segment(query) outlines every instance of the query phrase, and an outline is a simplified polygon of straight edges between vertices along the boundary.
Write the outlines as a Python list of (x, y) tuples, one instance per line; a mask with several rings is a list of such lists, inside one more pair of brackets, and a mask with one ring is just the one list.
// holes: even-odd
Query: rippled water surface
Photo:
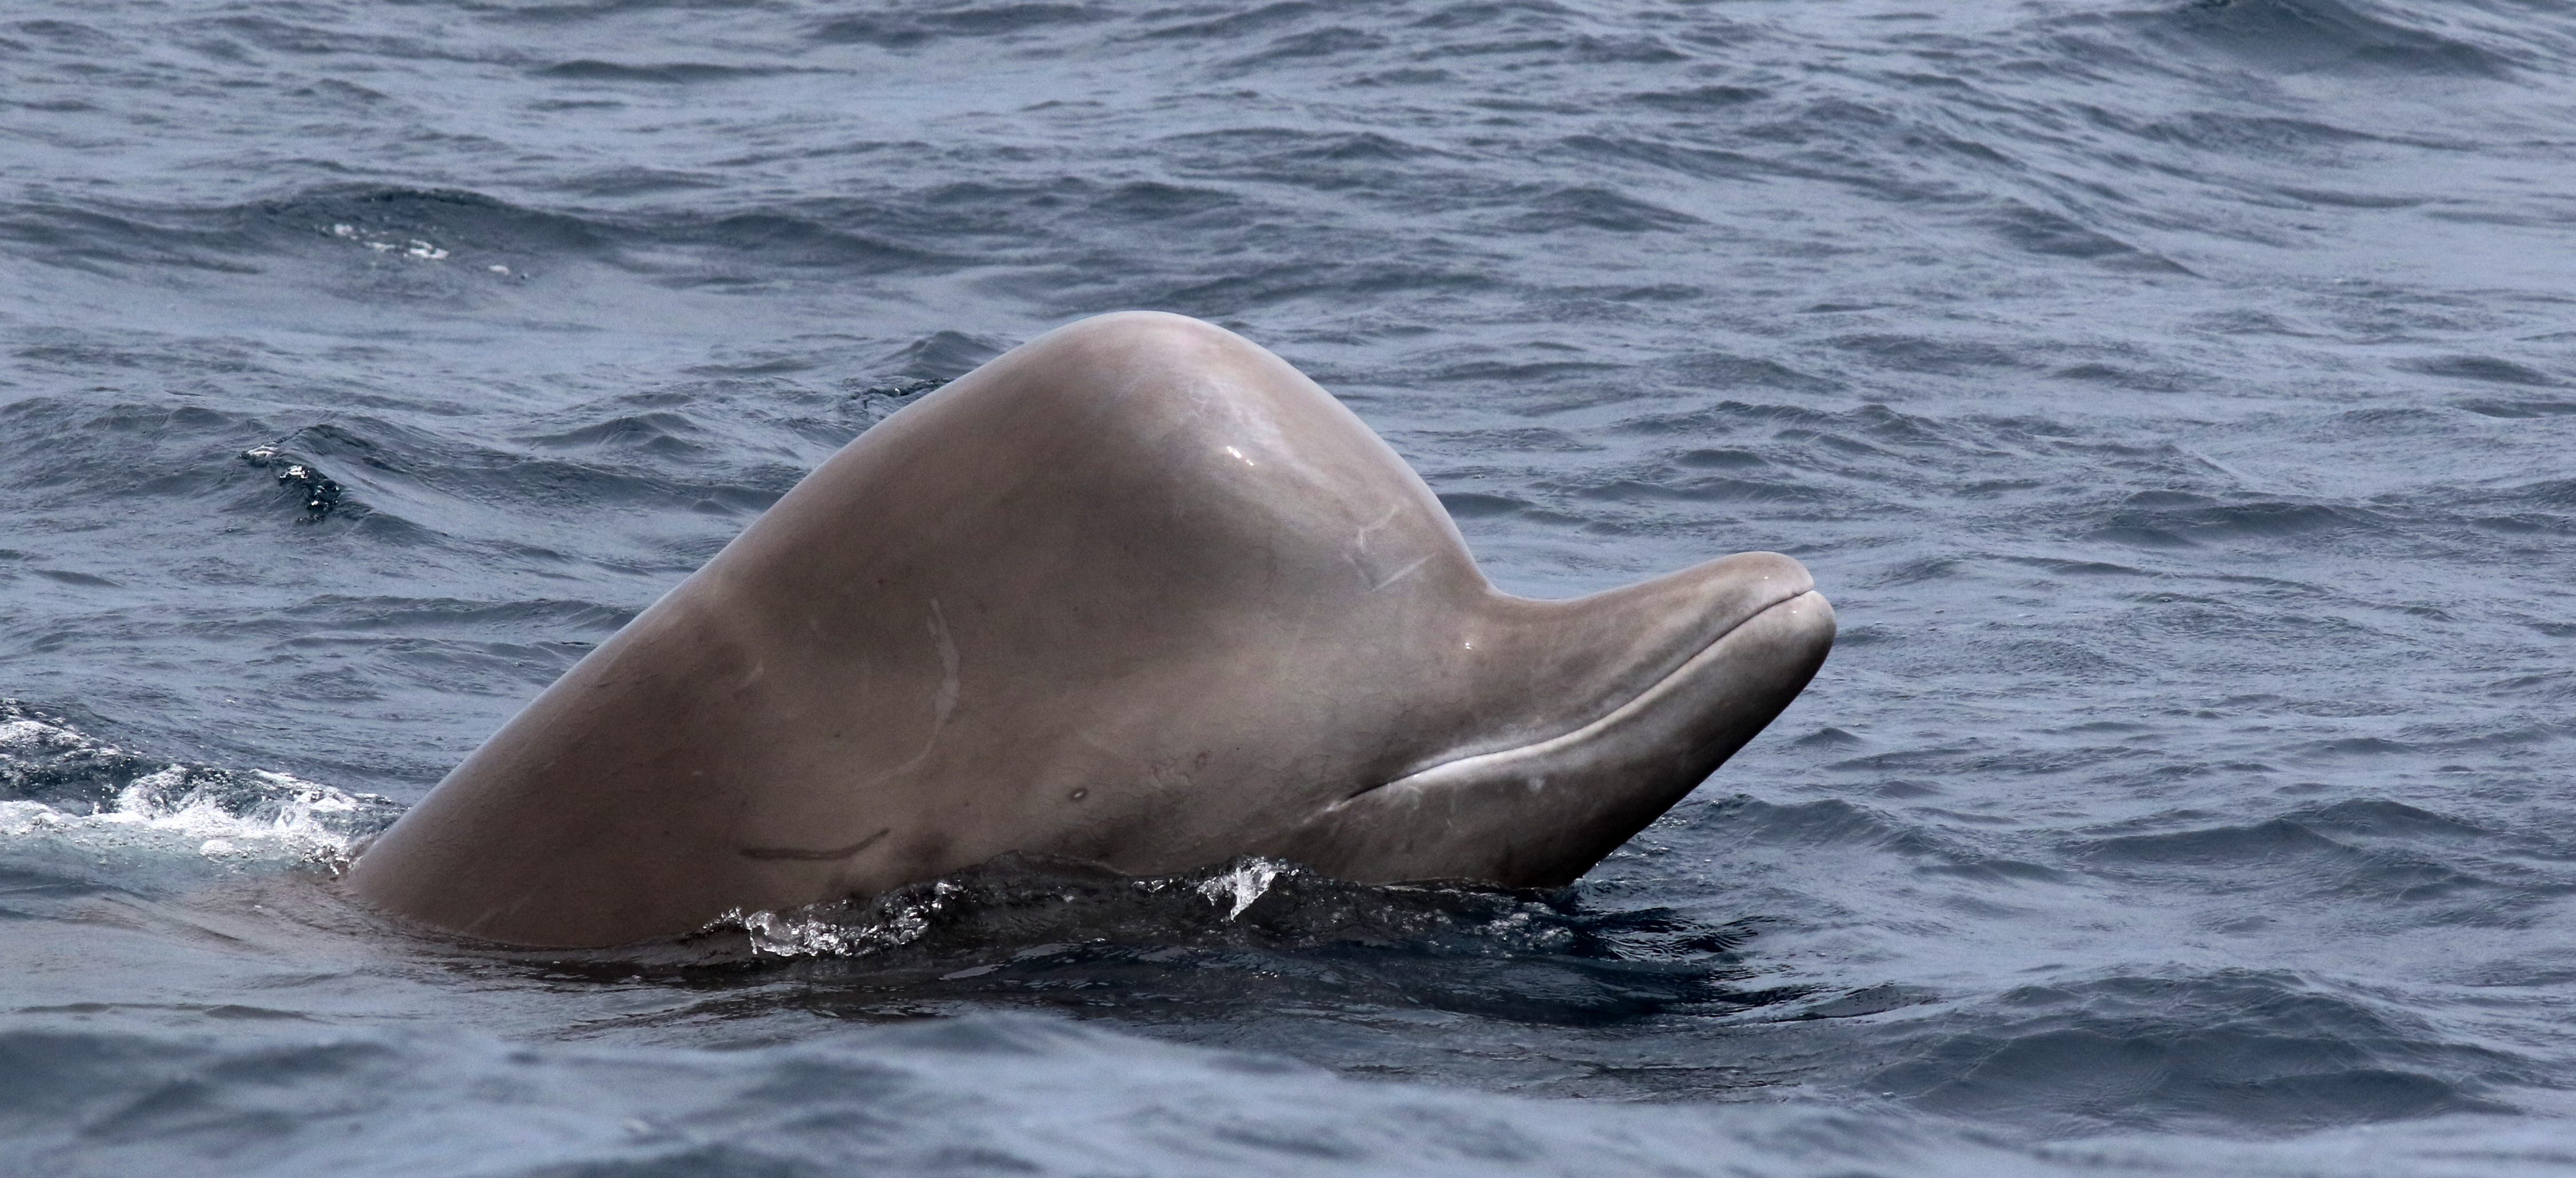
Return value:
[[(2576, 667), (2576, 15), (2541, 2), (1286, 0), (1280, 3), (19, 1), (0, 21), (0, 711), (0, 1146), (27, 1174), (2290, 1174), (2499, 1175), (2576, 1170)], [(1352, 887), (1258, 860), (1155, 881), (1022, 861), (811, 914), (754, 914), (644, 954), (518, 955), (420, 939), (338, 898), (330, 871), (518, 706), (713, 552), (825, 455), (931, 385), (1070, 318), (1135, 306), (1209, 317), (1271, 347), (1333, 389), (1425, 474), (1506, 588), (1571, 595), (1744, 548), (1797, 555), (1840, 608), (1842, 641), (1808, 695), (1694, 796), (1562, 894)]]

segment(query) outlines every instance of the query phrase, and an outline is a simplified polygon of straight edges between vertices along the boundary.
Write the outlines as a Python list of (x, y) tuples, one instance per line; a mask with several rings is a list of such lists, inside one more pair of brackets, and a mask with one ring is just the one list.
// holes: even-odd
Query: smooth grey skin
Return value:
[(1076, 857), (1140, 875), (1176, 872), (1261, 853), (1362, 883), (1441, 878), (1537, 887), (1568, 883), (1694, 788), (1788, 704), (1827, 656), (1834, 615), (1796, 560), (1749, 552), (1576, 601), (1526, 600), (1489, 586), (1430, 488), (1354, 414), (1279, 358), (1228, 331), (1177, 315), (1121, 312), (1050, 331), (894, 414), (829, 459), (719, 554), (541, 694), (361, 855), (346, 878), (356, 896), (450, 933), (535, 946), (601, 946), (694, 930), (730, 909), (781, 909), (925, 880), (1014, 851)]

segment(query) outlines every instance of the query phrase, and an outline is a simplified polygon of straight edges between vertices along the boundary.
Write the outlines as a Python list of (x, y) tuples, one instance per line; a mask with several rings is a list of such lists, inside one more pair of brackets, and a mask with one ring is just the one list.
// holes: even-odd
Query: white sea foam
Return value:
[(1241, 916), (1251, 905), (1262, 897), (1282, 872), (1289, 869), (1286, 864), (1264, 858), (1252, 857), (1240, 861), (1224, 871), (1199, 882), (1195, 888), (1213, 904), (1227, 908), (1225, 919), (1231, 921)]
[(15, 701), (0, 703), (0, 840), (53, 844), (96, 857), (186, 857), (245, 867), (301, 863), (337, 869), (399, 809), (388, 798), (349, 791), (272, 770), (236, 770), (202, 764), (149, 762), (89, 736), (59, 718), (32, 712)]
[(867, 906), (864, 915), (851, 913), (849, 903), (829, 903), (782, 911), (731, 909), (701, 930), (715, 933), (738, 928), (747, 933), (756, 954), (781, 957), (824, 956), (856, 956), (917, 941), (933, 927), (933, 921), (963, 889), (952, 882), (940, 881), (883, 895)]

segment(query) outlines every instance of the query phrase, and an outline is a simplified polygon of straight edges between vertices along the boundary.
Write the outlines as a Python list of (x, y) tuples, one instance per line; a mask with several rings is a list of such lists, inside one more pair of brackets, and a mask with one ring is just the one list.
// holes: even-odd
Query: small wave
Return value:
[(2066, 216), (2014, 202), (2007, 202), (2005, 209), (1989, 217), (1989, 223), (2010, 244), (2034, 254), (2089, 260), (2117, 269), (2147, 272), (2188, 273), (2184, 267), (2102, 232), (2087, 227)]
[(1909, 841), (1907, 826), (1875, 810), (1838, 799), (1780, 805), (1740, 795), (1708, 807), (1691, 818), (1692, 826), (1720, 831), (1748, 843), (1787, 847), (1845, 846), (1878, 847)]
[(914, 48), (939, 39), (1006, 36), (1058, 26), (1087, 24), (1107, 19), (1110, 14), (1097, 6), (1047, 3), (1004, 3), (988, 5), (969, 4), (946, 9), (859, 13), (833, 19), (814, 27), (809, 35), (819, 41), (844, 44), (867, 44), (890, 49)]
[[(1143, 35), (1152, 39), (1225, 40), (1294, 23), (1316, 13), (1319, 6), (1302, 0), (1281, 0), (1276, 2), (1215, 18), (1191, 20), (1154, 29)], [(1182, 8), (1170, 10), (1172, 15), (1200, 17), (1206, 10)]]
[[(341, 256), (358, 265), (469, 263), (497, 281), (526, 258), (605, 250), (615, 227), (518, 207), (471, 192), (332, 184), (291, 197), (218, 207), (110, 207), (74, 209), (50, 205), (0, 205), (0, 239), (21, 242), (42, 263), (106, 274), (121, 266), (151, 271), (179, 268), (245, 275), (268, 273), (281, 257), (316, 251), (348, 251)], [(445, 271), (404, 271), (422, 282)], [(370, 298), (388, 293), (380, 282), (365, 285)]]
[(1624, 233), (1638, 233), (1685, 230), (1705, 223), (1701, 218), (1647, 202), (1604, 187), (1595, 185), (1558, 188), (1523, 202), (1523, 211), (1505, 223), (1511, 232), (1549, 234), (1580, 227)]
[(1825, 341), (1832, 346), (1865, 357), (1899, 371), (1945, 375), (1982, 375), (1989, 370), (2035, 367), (2035, 360), (2003, 344), (1972, 339), (1940, 338), (1889, 333), (1869, 333), (1843, 336)]
[(1704, 112), (1732, 107), (1766, 98), (1770, 92), (1759, 88), (1727, 85), (1710, 85), (1681, 90), (1639, 92), (1626, 96), (1626, 101), (1673, 112)]
[(530, 21), (574, 21), (580, 19), (646, 13), (674, 9), (686, 12), (703, 12), (760, 7), (764, 0), (596, 0), (592, 2), (540, 3), (523, 6), (492, 6), (502, 9), (498, 13), (487, 7), (482, 11), (511, 20)]
[(788, 71), (775, 68), (731, 66), (693, 62), (635, 65), (592, 59), (576, 59), (541, 68), (533, 72), (542, 77), (601, 82), (638, 82), (662, 84), (683, 84), (765, 77)]
[(1682, 435), (1693, 439), (1724, 435), (1747, 429), (1822, 428), (1843, 424), (1843, 415), (1796, 405), (1762, 404), (1730, 400), (1685, 412), (1651, 415), (1620, 422), (1614, 427), (1624, 432)]
[[(1953, 822), (1945, 833), (1878, 809), (1836, 799), (1784, 804), (1740, 796), (1705, 807), (1687, 820), (1692, 829), (1734, 842), (1736, 855), (1860, 853), (1864, 858), (1886, 855), (1904, 861), (1906, 872), (2004, 888), (2067, 882), (2068, 874), (2054, 867), (1978, 846), (1975, 836), (1964, 837), (1957, 823), (1990, 824), (1994, 818), (1915, 806), (1907, 810), (1909, 817), (1945, 817)], [(1866, 746), (1868, 742), (1836, 729), (1825, 729), (1797, 743), (1827, 757)], [(1941, 795), (1941, 786), (1897, 778), (1881, 785), (1878, 795), (1903, 802)], [(1900, 768), (1907, 759), (1903, 753), (1845, 759), (1835, 767)]]
[(315, 188), (294, 196), (260, 202), (227, 213), (246, 225), (303, 233), (320, 233), (387, 252), (411, 253), (410, 242), (465, 244), (480, 252), (519, 257), (595, 253), (608, 248), (618, 236), (615, 225), (527, 208), (471, 191), (373, 186), (334, 185)]
[(711, 501), (732, 510), (762, 510), (803, 476), (804, 468), (769, 462), (745, 468), (714, 460), (741, 456), (736, 446), (711, 447), (702, 440), (710, 425), (670, 411), (635, 413), (620, 408), (570, 429), (526, 438), (534, 452), (511, 450), (378, 417), (353, 415), (300, 429), (271, 445), (283, 454), (302, 456), (307, 468), (328, 468), (345, 491), (341, 510), (364, 513), (372, 525), (454, 529), (468, 504), (495, 504), (514, 510), (536, 503), (555, 513), (638, 502), (685, 505)]
[(2179, 44), (2205, 46), (2267, 69), (2297, 72), (2390, 71), (2419, 74), (2494, 78), (2509, 72), (2504, 60), (2476, 45), (2372, 15), (2332, 0), (2194, 0), (2166, 12), (2134, 18), (2143, 26)]
[[(0, 242), (17, 242), (45, 263), (107, 274), (110, 267), (189, 268), (240, 274), (265, 273), (284, 257), (336, 257), (347, 269), (345, 295), (369, 303), (388, 296), (479, 299), (503, 284), (523, 283), (547, 266), (575, 259), (606, 263), (676, 287), (737, 283), (751, 270), (834, 270), (876, 275), (952, 265), (963, 259), (890, 237), (882, 202), (813, 201), (790, 207), (700, 211), (644, 217), (576, 215), (520, 206), (476, 192), (342, 184), (317, 187), (295, 195), (234, 206), (77, 209), (50, 205), (0, 205)], [(648, 194), (664, 185), (648, 182), (635, 190)]]
[(2554, 400), (2528, 400), (2512, 401), (2490, 400), (2473, 400), (2459, 403), (2459, 408), (2484, 416), (2508, 419), (2522, 419), (2548, 417), (2576, 414), (2576, 401)]
[[(853, 229), (839, 227), (818, 219), (780, 211), (731, 214), (707, 222), (675, 221), (660, 227), (657, 234), (666, 241), (719, 248), (729, 265), (747, 263), (799, 268), (829, 268), (874, 273), (917, 268), (939, 259), (934, 254)], [(728, 273), (711, 273), (700, 276), (703, 281), (724, 281)]]
[(1676, 456), (1672, 461), (1678, 466), (1694, 469), (1756, 469), (1772, 466), (1770, 462), (1754, 452), (1734, 449), (1695, 449)]
[(1529, 501), (1515, 497), (1473, 492), (1443, 492), (1438, 497), (1443, 506), (1453, 518), (1468, 519), (1482, 519), (1511, 515), (1534, 506)]
[(1343, 26), (1333, 26), (1280, 37), (1258, 51), (1226, 63), (1233, 69), (1246, 69), (1268, 63), (1310, 58), (1322, 58), (1386, 48), (1394, 43), (1385, 36)]
[(881, 359), (885, 377), (898, 382), (946, 382), (964, 374), (1005, 352), (1011, 345), (1004, 340), (949, 330), (941, 330), (915, 340)]
[(1242, 198), (1224, 190), (1140, 181), (1122, 184), (1099, 195), (1088, 204), (1088, 210), (1111, 217), (1161, 221), (1241, 208)]
[(47, 204), (0, 206), (0, 242), (14, 242), (39, 262), (68, 269), (108, 275), (114, 266), (131, 266), (155, 271), (181, 269), (236, 275), (257, 274), (260, 268), (244, 256), (258, 252), (253, 243), (221, 227), (162, 223), (138, 213), (106, 212)]
[(2194, 493), (2177, 491), (2143, 491), (2125, 497), (2120, 507), (2101, 514), (2090, 532), (2094, 537), (2137, 546), (2178, 547), (2208, 542), (2263, 541), (2329, 536), (2382, 528), (2377, 514), (2356, 507), (2271, 500), (2224, 502)]
[(1556, 150), (1576, 158), (1616, 166), (1640, 163), (1695, 180), (1741, 180), (1795, 173), (1790, 165), (1734, 150), (1707, 147), (1650, 138), (1583, 133), (1559, 139)]
[(382, 630), (416, 634), (426, 631), (459, 631), (487, 635), (521, 625), (551, 633), (589, 633), (606, 636), (632, 620), (637, 610), (582, 600), (550, 599), (495, 602), (454, 599), (323, 594), (285, 610), (314, 631)]
[(2287, 974), (2231, 971), (2187, 977), (2123, 976), (2022, 988), (1997, 996), (1995, 1012), (1960, 1013), (1941, 1020), (1964, 1025), (1921, 1035), (1902, 1062), (1877, 1072), (1870, 1086), (1930, 1110), (2013, 1123), (2050, 1135), (2154, 1127), (2278, 1134), (2452, 1113), (2511, 1111), (2482, 1095), (2497, 1080), (2512, 1081), (2531, 1069), (2526, 1062), (2494, 1051), (2442, 1040), (2415, 1019)]
[(1448, 364), (1429, 375), (1428, 379), (1443, 382), (1503, 382), (1524, 386), (1571, 379), (1596, 379), (1604, 374), (1620, 371), (1620, 365), (1584, 360), (1543, 360), (1523, 362), (1495, 359)]
[(2288, 817), (2307, 827), (2367, 838), (2465, 838), (2487, 836), (2494, 833), (2481, 826), (2387, 799), (2352, 799), (2294, 813)]
[(2212, 382), (2207, 376), (2178, 368), (2144, 371), (2135, 368), (2096, 362), (2089, 362), (2059, 369), (2050, 375), (2060, 378), (2145, 392), (2168, 393), (2204, 387)]
[(1416, 165), (1423, 158), (1443, 153), (1373, 131), (1317, 131), (1276, 127), (1248, 127), (1168, 135), (1157, 144), (1184, 153), (1177, 157), (1197, 171), (1232, 174), (1247, 178), (1337, 189), (1368, 181), (1383, 181), (1390, 192), (1415, 188), (1413, 175), (1393, 169), (1396, 164)]
[[(2399, 821), (2385, 803), (2362, 803), (2345, 810), (2323, 810), (2253, 822), (2097, 839), (2068, 848), (2089, 870), (2123, 876), (2154, 874), (2229, 895), (2259, 886), (2283, 897), (2330, 902), (2358, 899), (2400, 907), (2411, 921), (2442, 925), (2514, 919), (2513, 914), (2562, 895), (2562, 885), (2524, 878), (2525, 873), (2487, 863), (2488, 878), (2423, 853), (2424, 820)], [(2474, 851), (2459, 845), (2445, 854)], [(2443, 831), (2455, 839), (2463, 832)]]
[(601, 449), (640, 450), (666, 455), (687, 455), (703, 452), (706, 448), (696, 440), (706, 432), (685, 414), (661, 411), (622, 415), (555, 433), (525, 436), (522, 440), (528, 444), (550, 449)]
[(2471, 355), (2453, 355), (2400, 362), (2397, 366), (2403, 369), (2432, 375), (2487, 382), (2526, 386), (2549, 386), (2563, 383), (2546, 374), (2520, 364), (2491, 356)]
[(1660, 361), (1654, 367), (1685, 383), (1715, 389), (1724, 389), (1750, 386), (1811, 393), (1840, 391), (1843, 386), (1839, 382), (1805, 372), (1773, 360), (1718, 352), (1681, 353)]
[(552, 189), (584, 196), (614, 198), (723, 188), (727, 181), (720, 173), (705, 171), (681, 171), (634, 166), (619, 166), (567, 177), (547, 186)]
[(1959, 657), (1957, 665), (1969, 669), (2033, 678), (2052, 677), (2067, 681), (2087, 683), (2136, 677), (2147, 673), (2140, 665), (2113, 657), (2098, 646), (2047, 638), (1984, 640), (1971, 636), (1956, 639)]
[(1838, 502), (1847, 498), (1832, 491), (1779, 480), (1760, 480), (1722, 477), (1680, 478), (1668, 476), (1653, 478), (1613, 478), (1599, 483), (1550, 485), (1548, 489), (1565, 491), (1585, 498), (1634, 503), (1662, 501), (1713, 503), (1789, 504), (1813, 505)]
[(2326, 838), (2298, 822), (2278, 818), (2251, 825), (2213, 827), (2167, 833), (2122, 836), (2098, 840), (2087, 848), (2087, 856), (2095, 860), (2172, 866), (2232, 866), (2316, 859), (2339, 863), (2357, 860), (2363, 855), (2354, 847)]

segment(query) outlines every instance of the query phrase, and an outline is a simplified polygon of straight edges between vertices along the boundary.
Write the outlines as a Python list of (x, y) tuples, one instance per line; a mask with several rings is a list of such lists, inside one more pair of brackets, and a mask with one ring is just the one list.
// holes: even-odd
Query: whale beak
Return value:
[[(1652, 680), (1597, 701), (1588, 718), (1544, 738), (1451, 759), (1356, 794), (1301, 828), (1287, 854), (1329, 873), (1373, 883), (1410, 879), (1484, 879), (1519, 886), (1558, 886), (1571, 881), (1690, 792), (1788, 706), (1822, 665), (1835, 636), (1835, 612), (1799, 562), (1774, 553), (1748, 553), (1717, 560), (1639, 585), (1558, 605), (1590, 614), (1583, 624), (1561, 629), (1618, 652), (1603, 664), (1659, 668)], [(1663, 647), (1659, 658), (1636, 649)]]

